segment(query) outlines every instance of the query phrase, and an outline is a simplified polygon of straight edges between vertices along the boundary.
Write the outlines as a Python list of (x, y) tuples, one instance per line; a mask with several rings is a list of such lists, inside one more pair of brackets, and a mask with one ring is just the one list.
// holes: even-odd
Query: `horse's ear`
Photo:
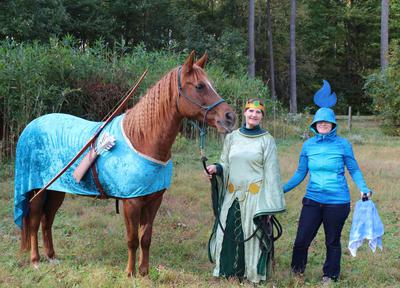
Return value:
[(195, 55), (195, 51), (193, 50), (190, 54), (186, 60), (184, 64), (185, 70), (184, 72), (189, 73), (192, 71)]
[(203, 69), (204, 69), (205, 66), (208, 59), (208, 55), (206, 51), (203, 56), (195, 63), (197, 65)]

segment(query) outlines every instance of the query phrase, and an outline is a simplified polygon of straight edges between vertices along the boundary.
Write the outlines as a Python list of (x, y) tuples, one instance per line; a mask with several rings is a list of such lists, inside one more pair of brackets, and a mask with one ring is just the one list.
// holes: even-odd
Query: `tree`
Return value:
[(297, 102), (296, 81), (296, 46), (295, 39), (296, 31), (295, 33), (296, 23), (296, 0), (291, 0), (290, 26), (290, 112), (293, 113), (297, 113)]
[(271, 91), (271, 96), (273, 100), (276, 100), (275, 79), (275, 70), (273, 52), (272, 28), (271, 17), (270, 0), (267, 0), (267, 28), (268, 42), (268, 46), (270, 65), (270, 79), (271, 85), (270, 83)]
[[(308, 86), (304, 86), (304, 80), (296, 79), (301, 87), (298, 91), (299, 95), (299, 102), (303, 101), (303, 95), (308, 95), (307, 102), (301, 104), (313, 106), (311, 97), (320, 86), (322, 79), (327, 79), (338, 96), (338, 102), (334, 110), (339, 113), (346, 113), (348, 106), (353, 106), (355, 113), (371, 113), (371, 107), (372, 99), (362, 90), (365, 80), (365, 76), (375, 69), (380, 67), (379, 60), (380, 35), (379, 31), (380, 23), (380, 1), (373, 0), (353, 1), (345, 1), (329, 0), (325, 1), (315, 0), (308, 0), (306, 7), (306, 17), (296, 21), (296, 36), (300, 43), (296, 42), (297, 64), (302, 63), (301, 57), (305, 57), (306, 53), (310, 55), (309, 59), (314, 66), (314, 76), (307, 71), (297, 73), (298, 77), (309, 77)], [(298, 51), (304, 45), (304, 51)], [(296, 14), (299, 16), (299, 9)]]
[(389, 15), (389, 0), (382, 0), (381, 5), (381, 42), (380, 57), (381, 69), (383, 70), (387, 67), (388, 63), (388, 59), (389, 41), (388, 29)]
[(248, 28), (248, 75), (253, 78), (255, 77), (255, 58), (254, 37), (254, 0), (249, 0), (249, 7)]
[(377, 71), (367, 77), (364, 87), (365, 92), (373, 99), (373, 109), (383, 118), (382, 127), (384, 133), (389, 135), (400, 136), (400, 81), (399, 83), (400, 75), (400, 44), (397, 40), (395, 42), (389, 56), (390, 58), (387, 67), (383, 70)]
[(88, 44), (93, 43), (100, 38), (105, 39), (109, 41), (112, 34), (112, 19), (110, 19), (109, 14), (110, 9), (107, 1), (93, 0), (63, 0), (68, 18), (64, 26), (64, 33), (73, 35), (79, 40), (82, 47), (84, 47)]
[(61, 33), (63, 24), (66, 18), (66, 13), (61, 0), (34, 1), (26, 0), (5, 0), (0, 2), (0, 25), (0, 38), (11, 38), (18, 41), (31, 41), (35, 40), (47, 42), (51, 36), (55, 36)]

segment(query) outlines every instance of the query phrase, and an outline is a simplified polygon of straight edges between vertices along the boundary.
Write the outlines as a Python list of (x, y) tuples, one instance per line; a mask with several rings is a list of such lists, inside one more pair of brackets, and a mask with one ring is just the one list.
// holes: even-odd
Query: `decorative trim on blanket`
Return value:
[(123, 128), (123, 122), (125, 118), (120, 122), (120, 123), (122, 134), (127, 144), (134, 152), (138, 154), (142, 157), (148, 160), (161, 165), (166, 166), (170, 160), (170, 159), (164, 162), (151, 157), (140, 152), (136, 150), (129, 139), (126, 135)]

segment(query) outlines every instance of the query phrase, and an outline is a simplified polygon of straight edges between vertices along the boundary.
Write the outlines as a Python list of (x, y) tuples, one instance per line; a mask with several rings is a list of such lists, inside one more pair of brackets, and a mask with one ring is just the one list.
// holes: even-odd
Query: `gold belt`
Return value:
[[(247, 191), (254, 195), (258, 193), (260, 190), (260, 186), (256, 183), (252, 183), (248, 186), (248, 190)], [(227, 187), (229, 192), (232, 193), (237, 190), (239, 190), (240, 186), (236, 186), (230, 182), (229, 181), (228, 187)]]

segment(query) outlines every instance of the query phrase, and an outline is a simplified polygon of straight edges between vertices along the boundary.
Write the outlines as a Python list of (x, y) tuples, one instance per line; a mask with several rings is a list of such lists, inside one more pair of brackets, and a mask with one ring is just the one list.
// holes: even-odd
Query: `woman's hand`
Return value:
[(360, 195), (361, 193), (360, 197), (363, 201), (364, 199), (364, 195), (366, 195), (367, 199), (365, 200), (369, 200), (371, 198), (372, 192), (361, 192)]
[(215, 164), (211, 164), (213, 165), (208, 165), (207, 168), (206, 168), (209, 174), (207, 174), (204, 170), (204, 173), (205, 177), (209, 180), (211, 180), (213, 173), (214, 175), (217, 171), (217, 168)]

